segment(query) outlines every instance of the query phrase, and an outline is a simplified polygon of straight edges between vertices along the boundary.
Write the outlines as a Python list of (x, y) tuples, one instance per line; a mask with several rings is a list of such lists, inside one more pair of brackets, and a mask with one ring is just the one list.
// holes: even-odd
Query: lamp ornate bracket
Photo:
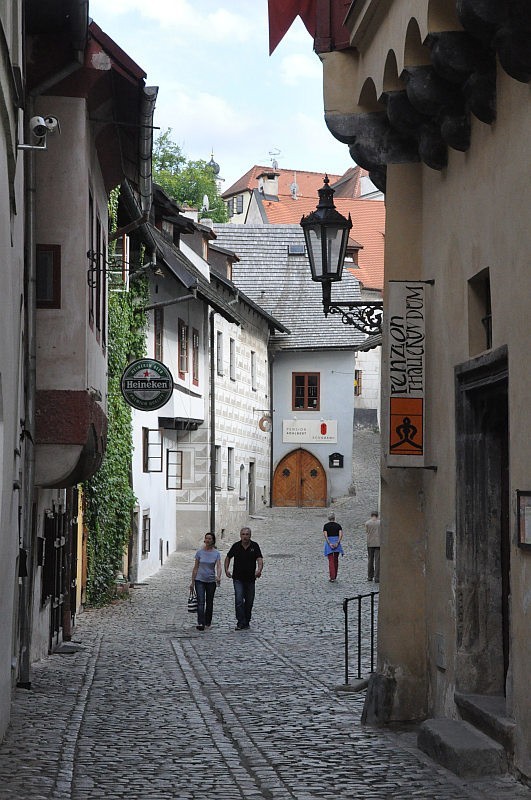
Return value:
[(383, 303), (379, 301), (368, 302), (364, 301), (330, 302), (323, 301), (323, 307), (325, 316), (332, 315), (340, 315), (342, 323), (346, 325), (351, 325), (362, 332), (370, 336), (382, 333), (383, 309)]

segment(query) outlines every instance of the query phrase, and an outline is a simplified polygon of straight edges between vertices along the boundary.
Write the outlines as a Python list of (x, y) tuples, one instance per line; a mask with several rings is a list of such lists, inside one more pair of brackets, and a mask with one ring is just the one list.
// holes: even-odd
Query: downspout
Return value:
[(273, 409), (274, 405), (273, 390), (273, 370), (274, 354), (270, 353), (268, 368), (269, 370), (269, 384), (270, 406), (271, 427), (270, 436), (270, 458), (269, 473), (270, 485), (269, 508), (273, 506), (272, 498), (273, 492), (273, 488), (274, 470), (273, 466), (274, 462), (274, 422)]
[[(24, 421), (23, 507), (22, 548), (26, 554), (26, 576), (21, 578), (21, 584), (19, 605), (21, 616), (19, 654), (18, 687), (31, 689), (31, 643), (33, 612), (35, 532), (34, 515), (35, 443), (36, 373), (36, 275), (35, 198), (36, 188), (35, 151), (26, 151), (25, 172), (25, 245), (24, 290), (25, 297), (24, 318), (25, 343), (24, 350), (24, 372), (25, 394)], [(75, 35), (76, 57), (72, 62), (30, 92), (26, 108), (27, 120), (34, 116), (35, 97), (43, 94), (51, 86), (79, 69), (84, 61), (84, 50), (88, 25), (88, 0), (80, 0), (76, 9), (79, 13), (74, 21), (73, 38)]]
[(215, 533), (216, 527), (216, 493), (215, 480), (216, 474), (215, 465), (215, 458), (216, 454), (215, 445), (216, 436), (215, 415), (215, 367), (214, 344), (214, 320), (215, 312), (210, 310), (209, 319), (209, 335), (210, 357), (210, 523), (209, 527), (210, 531)]
[(139, 152), (138, 184), (141, 214), (137, 219), (118, 229), (109, 237), (109, 241), (113, 241), (124, 235), (138, 228), (149, 220), (152, 202), (152, 160), (153, 138), (153, 119), (158, 91), (158, 87), (144, 87), (141, 104), (140, 117)]

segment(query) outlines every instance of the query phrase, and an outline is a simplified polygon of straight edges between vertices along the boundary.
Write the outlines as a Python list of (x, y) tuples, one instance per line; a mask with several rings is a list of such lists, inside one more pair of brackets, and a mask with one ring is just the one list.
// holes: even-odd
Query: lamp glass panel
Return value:
[(342, 254), (342, 248), (344, 228), (339, 228), (327, 227), (326, 231), (327, 265), (327, 273), (332, 280), (340, 280), (342, 271), (342, 260), (339, 259)]
[(323, 275), (322, 247), (321, 232), (321, 227), (315, 228), (306, 228), (304, 231), (307, 242), (307, 248), (310, 260), (314, 280), (321, 280)]

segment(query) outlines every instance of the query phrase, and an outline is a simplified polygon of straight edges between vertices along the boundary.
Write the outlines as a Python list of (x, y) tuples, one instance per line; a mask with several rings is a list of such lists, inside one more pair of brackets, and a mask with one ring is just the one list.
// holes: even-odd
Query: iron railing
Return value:
[(375, 654), (375, 598), (380, 592), (373, 592), (366, 594), (361, 594), (343, 599), (344, 625), (344, 648), (345, 686), (349, 684), (349, 655), (348, 604), (352, 601), (357, 601), (357, 680), (361, 679), (362, 659), (362, 635), (367, 626), (362, 623), (366, 623), (367, 611), (362, 615), (362, 607), (364, 599), (370, 598), (369, 607), (369, 618), (368, 623), (370, 627), (369, 649), (370, 669), (370, 673), (374, 672)]

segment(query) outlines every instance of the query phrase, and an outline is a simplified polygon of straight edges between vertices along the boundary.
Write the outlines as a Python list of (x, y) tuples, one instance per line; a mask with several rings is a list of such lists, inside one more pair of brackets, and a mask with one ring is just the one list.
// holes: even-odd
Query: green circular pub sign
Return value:
[(126, 402), (135, 409), (146, 411), (159, 409), (168, 402), (173, 392), (173, 377), (168, 368), (158, 360), (145, 358), (130, 363), (124, 371), (121, 380), (121, 391)]

